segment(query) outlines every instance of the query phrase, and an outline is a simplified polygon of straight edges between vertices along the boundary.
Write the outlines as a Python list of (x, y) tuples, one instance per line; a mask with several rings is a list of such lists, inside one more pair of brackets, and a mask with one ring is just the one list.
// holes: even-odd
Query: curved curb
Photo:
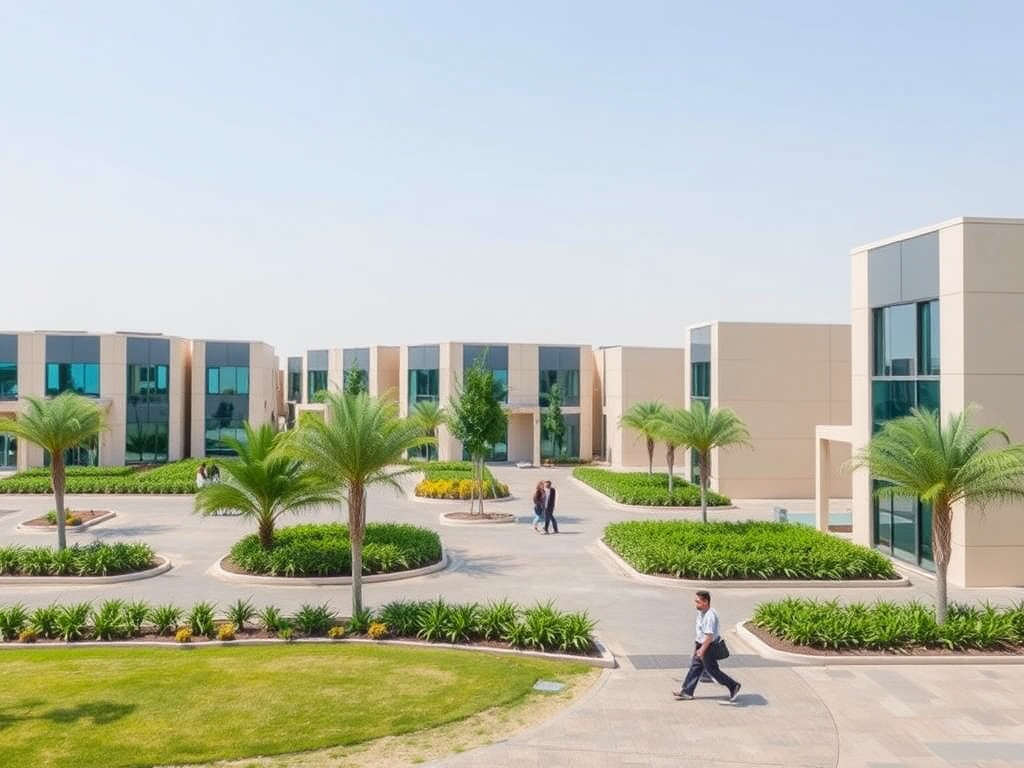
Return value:
[[(352, 585), (352, 576), (316, 577), (293, 577), (265, 576), (233, 573), (224, 569), (220, 563), (229, 556), (225, 555), (213, 564), (206, 572), (224, 581), (270, 586), (307, 586), (330, 585)], [(442, 549), (442, 557), (439, 562), (417, 569), (385, 574), (365, 575), (362, 579), (362, 583), (396, 581), (418, 577), (441, 571), (449, 567), (450, 561), (446, 550)]]
[[(416, 495), (414, 492), (408, 497), (417, 502), (427, 504), (465, 504), (469, 499), (458, 499), (436, 498), (423, 497)], [(510, 492), (509, 496), (494, 498), (487, 498), (483, 501), (488, 504), (495, 503), (504, 503), (517, 500), (520, 500)]]
[[(570, 479), (578, 486), (599, 498), (611, 506), (626, 511), (650, 514), (658, 514), (664, 512), (700, 512), (701, 506), (634, 505), (619, 502), (590, 485), (578, 479), (570, 474)], [(731, 511), (741, 509), (736, 505), (731, 503), (728, 505), (708, 506), (709, 517), (713, 511)]]
[[(65, 526), (65, 530), (69, 533), (79, 533), (86, 529), (106, 521), (116, 516), (116, 511), (109, 509), (106, 513), (76, 526)], [(15, 529), (22, 532), (37, 533), (43, 533), (52, 534), (56, 532), (56, 526), (28, 526), (27, 521), (18, 524)]]
[(178, 643), (169, 637), (166, 641), (96, 641), (38, 643), (0, 642), (0, 653), (4, 649), (28, 649), (118, 647), (122, 648), (143, 647), (155, 647), (188, 650), (214, 647), (310, 644), (364, 644), (452, 650), (538, 658), (559, 661), (566, 661), (610, 669), (617, 668), (617, 661), (598, 638), (594, 638), (595, 644), (601, 653), (599, 657), (492, 647), (427, 642), (412, 640), (373, 640), (361, 638), (341, 638), (336, 640), (327, 638), (300, 638), (288, 641), (275, 638), (264, 638), (227, 641), (205, 640), (200, 642)]
[(144, 571), (108, 576), (25, 576), (6, 576), (0, 577), (0, 585), (20, 584), (33, 585), (57, 585), (72, 584), (76, 585), (95, 584), (108, 584), (134, 581), (151, 578), (169, 571), (172, 567), (172, 562), (167, 558), (155, 553), (156, 558), (162, 561), (158, 565)]
[(889, 580), (719, 580), (712, 579), (704, 580), (683, 579), (645, 574), (641, 573), (604, 543), (602, 539), (597, 539), (596, 543), (599, 550), (611, 558), (631, 578), (648, 583), (672, 587), (690, 589), (698, 589), (710, 587), (719, 588), (769, 589), (848, 588), (887, 588), (911, 586), (911, 581), (905, 575), (899, 579)]
[(509, 515), (507, 519), (454, 520), (448, 519), (447, 516), (450, 512), (444, 512), (439, 515), (439, 522), (441, 525), (457, 527), (462, 526), (471, 526), (502, 525), (517, 523), (518, 517), (512, 513), (501, 513)]
[(912, 654), (838, 655), (817, 655), (794, 653), (773, 648), (745, 627), (749, 620), (744, 620), (736, 624), (737, 635), (761, 657), (800, 666), (837, 666), (841, 665), (856, 666), (895, 665), (935, 665), (939, 666), (960, 665), (1024, 665), (1024, 655), (918, 655)]

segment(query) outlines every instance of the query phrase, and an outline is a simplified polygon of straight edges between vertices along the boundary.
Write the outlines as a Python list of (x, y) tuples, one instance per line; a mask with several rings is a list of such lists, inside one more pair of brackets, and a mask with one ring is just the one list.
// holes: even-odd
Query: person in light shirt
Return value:
[(718, 661), (710, 651), (713, 643), (720, 639), (720, 621), (717, 613), (711, 606), (711, 596), (708, 591), (698, 590), (695, 595), (696, 614), (695, 629), (695, 644), (690, 666), (681, 687), (681, 691), (673, 692), (673, 696), (678, 700), (693, 700), (697, 685), (705, 674), (729, 690), (728, 701), (735, 701), (741, 687), (740, 683), (734, 680), (719, 668)]

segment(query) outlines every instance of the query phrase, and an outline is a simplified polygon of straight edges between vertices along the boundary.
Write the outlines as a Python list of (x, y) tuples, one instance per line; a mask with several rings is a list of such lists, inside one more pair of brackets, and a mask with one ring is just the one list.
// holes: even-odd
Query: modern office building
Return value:
[[(462, 383), (465, 371), (480, 357), (506, 389), (505, 402), (509, 418), (505, 439), (494, 446), (490, 458), (494, 461), (528, 462), (536, 464), (554, 454), (554, 447), (543, 425), (542, 416), (548, 404), (552, 384), (559, 384), (562, 395), (562, 410), (567, 428), (562, 451), (567, 456), (590, 458), (593, 441), (593, 353), (589, 346), (513, 344), (473, 344), (458, 342), (401, 347), (399, 399), (402, 414), (407, 415), (416, 402), (428, 400), (447, 405)], [(462, 445), (443, 427), (438, 436), (438, 452), (442, 460), (459, 459), (464, 457)]]
[(272, 347), (262, 342), (195, 340), (192, 345), (191, 392), (191, 457), (232, 455), (233, 451), (224, 444), (223, 437), (240, 438), (243, 434), (243, 423), (247, 421), (254, 426), (277, 423), (279, 414), (279, 363)]
[[(593, 448), (594, 455), (602, 458), (615, 468), (622, 469), (646, 468), (648, 464), (646, 440), (636, 431), (620, 425), (621, 416), (639, 401), (658, 401), (672, 408), (685, 407), (685, 384), (686, 352), (685, 348), (664, 348), (611, 346), (596, 349), (595, 366), (599, 408), (594, 409), (599, 415)], [(658, 445), (655, 450), (654, 464), (664, 472), (666, 465), (664, 445)], [(683, 466), (683, 455), (677, 455), (676, 469), (681, 470)]]
[[(731, 322), (715, 322), (693, 325), (687, 329), (689, 363), (686, 380), (686, 403), (703, 402), (713, 408), (730, 408), (746, 423), (751, 436), (751, 446), (712, 451), (712, 488), (733, 498), (811, 498), (815, 492), (815, 426), (847, 422), (851, 406), (850, 381), (850, 325), (831, 325)], [(851, 480), (841, 466), (850, 453), (838, 446), (832, 453), (828, 464), (834, 495), (849, 498)], [(686, 452), (686, 465), (691, 477), (697, 478), (698, 467), (693, 452)]]
[[(71, 390), (96, 400), (106, 411), (107, 429), (94, 443), (68, 452), (66, 459), (70, 465), (118, 465), (136, 463), (158, 463), (180, 459), (187, 455), (187, 396), (189, 383), (190, 349), (188, 340), (154, 334), (118, 333), (40, 332), (0, 333), (0, 415), (14, 416), (24, 408), (26, 396), (47, 397)], [(0, 469), (24, 469), (49, 463), (41, 449), (31, 445), (18, 445), (10, 435), (0, 435)]]
[[(944, 418), (973, 404), (981, 406), (974, 423), (1004, 427), (1015, 441), (1024, 442), (1024, 411), (1020, 404), (1024, 386), (1024, 347), (1014, 341), (1024, 319), (1024, 219), (959, 218), (857, 248), (852, 251), (852, 421), (825, 423), (818, 431), (819, 452), (845, 444), (859, 450), (885, 420), (904, 415), (915, 405), (939, 410)], [(1024, 586), (1024, 519), (1020, 505), (988, 506), (982, 514), (974, 505), (960, 504), (954, 512), (949, 580), (959, 586)], [(865, 469), (853, 474), (853, 534), (856, 541), (928, 570), (933, 569), (930, 508), (916, 499), (874, 500), (873, 481)], [(818, 481), (818, 522), (823, 526), (825, 505), (834, 491)]]
[[(289, 358), (289, 391), (288, 398), (289, 402), (312, 404), (318, 392), (325, 390), (337, 390), (343, 388), (347, 377), (353, 369), (357, 371), (363, 386), (370, 395), (376, 397), (390, 396), (397, 397), (399, 385), (399, 348), (392, 346), (372, 346), (366, 347), (311, 350), (306, 352), (304, 372), (301, 358)], [(300, 398), (296, 399), (291, 396), (295, 393), (292, 383), (296, 374), (304, 377), (305, 384), (301, 387)]]

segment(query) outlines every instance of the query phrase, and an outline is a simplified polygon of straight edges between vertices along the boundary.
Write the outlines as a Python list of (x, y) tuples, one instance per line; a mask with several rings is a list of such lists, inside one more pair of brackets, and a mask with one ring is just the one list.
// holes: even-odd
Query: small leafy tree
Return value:
[(332, 487), (305, 470), (301, 462), (283, 451), (287, 433), (279, 433), (269, 424), (254, 428), (245, 422), (245, 441), (227, 437), (222, 441), (237, 454), (237, 458), (223, 463), (226, 478), (221, 482), (206, 485), (198, 491), (194, 503), (196, 511), (206, 516), (228, 511), (236, 511), (257, 522), (260, 545), (267, 550), (272, 548), (276, 520), (284, 514), (298, 512), (329, 504), (337, 504), (340, 499)]
[[(355, 359), (345, 374), (344, 391), (348, 394), (355, 395), (368, 392), (366, 377)], [(320, 402), (326, 402), (326, 398), (320, 400)]]
[(620, 425), (630, 428), (638, 432), (645, 438), (649, 461), (649, 475), (653, 475), (653, 458), (656, 438), (657, 422), (662, 417), (665, 410), (665, 405), (658, 401), (644, 401), (633, 404), (620, 418)]
[(653, 420), (654, 432), (666, 445), (666, 462), (668, 470), (668, 488), (670, 495), (674, 488), (674, 464), (676, 449), (685, 444), (687, 435), (686, 429), (687, 419), (684, 409), (672, 409), (666, 408)]
[[(487, 453), (495, 443), (503, 439), (507, 428), (507, 415), (501, 403), (505, 395), (503, 385), (495, 379), (493, 372), (485, 366), (483, 353), (467, 371), (461, 388), (457, 387), (449, 405), (449, 428), (454, 436), (462, 442), (473, 463), (473, 488), (470, 501), (470, 512), (483, 514), (484, 463)], [(479, 507), (477, 510), (477, 497), (479, 497)]]
[(563, 443), (567, 429), (565, 419), (561, 410), (562, 394), (560, 385), (556, 383), (549, 388), (548, 399), (549, 403), (543, 417), (543, 427), (552, 441), (554, 450), (554, 457), (557, 458), (561, 455)]
[(437, 428), (447, 423), (448, 417), (447, 411), (432, 399), (416, 402), (409, 417), (419, 425), (426, 437), (431, 438), (432, 442), (423, 447), (426, 452), (426, 458), (430, 461), (437, 438)]
[(78, 447), (97, 437), (105, 428), (105, 413), (97, 403), (73, 392), (64, 392), (51, 399), (45, 400), (27, 396), (28, 408), (14, 419), (0, 419), (0, 433), (12, 434), (17, 438), (36, 445), (49, 453), (51, 481), (55, 501), (58, 542), (58, 550), (64, 550), (66, 546), (64, 495), (65, 491), (65, 451)]
[[(997, 427), (975, 428), (970, 425), (970, 416), (978, 407), (971, 404), (964, 412), (949, 415), (944, 428), (937, 412), (925, 409), (913, 409), (910, 415), (885, 422), (880, 431), (850, 460), (848, 467), (867, 468), (873, 477), (882, 483), (874, 493), (881, 498), (903, 497), (918, 498), (932, 506), (932, 543), (936, 574), (936, 620), (941, 625), (947, 618), (947, 575), (951, 546), (952, 508), (957, 502), (967, 502), (982, 509), (987, 503), (1024, 500), (1024, 444), (1010, 444), (1009, 434)], [(994, 437), (1005, 444), (999, 447), (988, 447)]]

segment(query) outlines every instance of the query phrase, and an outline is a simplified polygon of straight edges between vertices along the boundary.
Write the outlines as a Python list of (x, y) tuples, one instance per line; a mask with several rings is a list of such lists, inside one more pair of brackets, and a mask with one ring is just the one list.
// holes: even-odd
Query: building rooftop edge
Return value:
[(1004, 224), (1024, 226), (1024, 218), (974, 217), (958, 217), (925, 226), (893, 236), (887, 237), (858, 246), (850, 250), (850, 255), (881, 247), (939, 230), (965, 224)]

